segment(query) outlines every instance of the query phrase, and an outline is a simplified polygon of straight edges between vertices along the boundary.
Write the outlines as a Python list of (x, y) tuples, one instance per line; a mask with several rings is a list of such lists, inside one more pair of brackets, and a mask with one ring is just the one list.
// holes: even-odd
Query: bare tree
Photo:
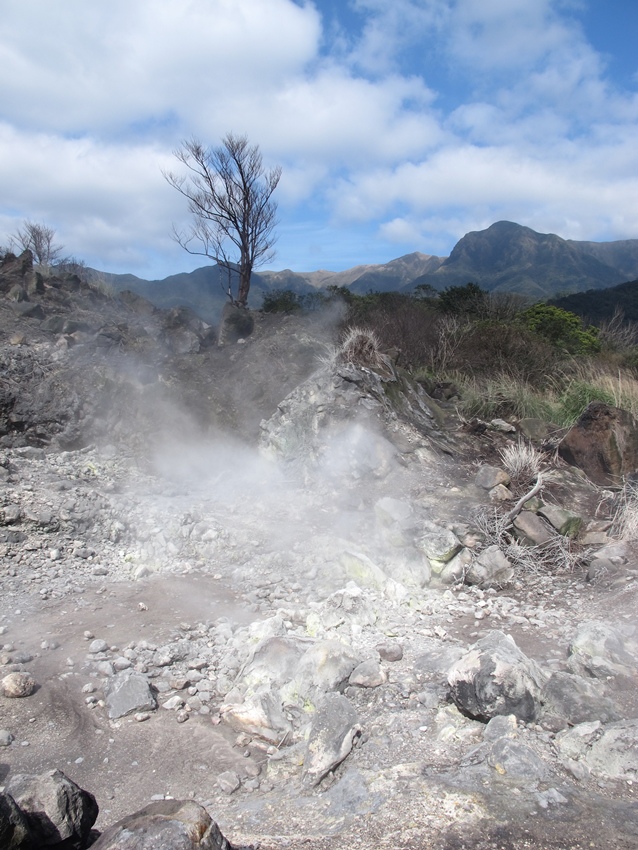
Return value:
[(61, 258), (63, 246), (54, 243), (55, 235), (55, 230), (49, 226), (25, 220), (11, 237), (11, 243), (14, 248), (31, 251), (37, 264), (47, 269)]
[(181, 232), (174, 229), (174, 235), (179, 244), (190, 253), (206, 256), (215, 261), (227, 272), (229, 298), (233, 301), (231, 281), (232, 270), (238, 268), (239, 282), (236, 303), (246, 307), (253, 268), (273, 258), (277, 207), (271, 197), (281, 178), (281, 167), (264, 170), (261, 153), (258, 146), (249, 144), (247, 138), (229, 133), (218, 148), (204, 148), (198, 140), (185, 141), (175, 153), (176, 158), (189, 170), (185, 176), (164, 172), (165, 179), (188, 200), (188, 208), (194, 220), (189, 230)]

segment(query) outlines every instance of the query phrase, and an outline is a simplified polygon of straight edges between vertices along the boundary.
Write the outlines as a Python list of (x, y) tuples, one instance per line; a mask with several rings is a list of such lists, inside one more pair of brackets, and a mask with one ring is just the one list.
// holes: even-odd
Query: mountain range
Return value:
[[(253, 274), (249, 302), (251, 307), (259, 307), (265, 294), (275, 289), (288, 289), (302, 295), (329, 286), (344, 286), (358, 295), (373, 291), (412, 292), (418, 285), (428, 285), (438, 290), (473, 282), (488, 291), (521, 293), (536, 301), (588, 290), (602, 290), (638, 278), (638, 239), (604, 242), (566, 240), (554, 234), (543, 234), (516, 223), (500, 220), (483, 231), (473, 231), (461, 238), (447, 258), (416, 252), (405, 255), (384, 264), (362, 265), (338, 272), (322, 270), (310, 272), (266, 271)], [(187, 273), (172, 275), (161, 280), (145, 280), (130, 274), (118, 275), (94, 272), (118, 291), (130, 289), (160, 307), (188, 306), (206, 320), (215, 323), (227, 298), (227, 271), (216, 265), (208, 265)]]

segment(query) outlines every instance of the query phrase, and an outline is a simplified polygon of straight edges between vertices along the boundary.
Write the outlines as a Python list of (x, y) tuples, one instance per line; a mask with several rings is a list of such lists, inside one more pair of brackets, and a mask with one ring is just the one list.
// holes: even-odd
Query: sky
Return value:
[(633, 0), (90, 0), (0, 0), (0, 246), (25, 219), (53, 227), (66, 252), (97, 269), (155, 279), (207, 264), (205, 258), (188, 255), (171, 238), (172, 226), (183, 228), (190, 222), (184, 199), (164, 180), (163, 171), (180, 171), (173, 151), (191, 137), (215, 148), (229, 131), (259, 145), (266, 166), (281, 165), (284, 171), (275, 196), (278, 203), (277, 255), (268, 267), (300, 271), (345, 269), (359, 264), (382, 263), (414, 251), (446, 256), (464, 234), (504, 219), (572, 239), (607, 241), (638, 237), (638, 4)]

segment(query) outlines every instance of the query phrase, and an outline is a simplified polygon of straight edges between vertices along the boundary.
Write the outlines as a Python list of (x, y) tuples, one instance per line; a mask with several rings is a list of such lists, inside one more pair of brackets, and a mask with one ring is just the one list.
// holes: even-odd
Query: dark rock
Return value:
[(583, 412), (577, 421), (563, 438), (558, 448), (559, 455), (569, 463), (582, 469), (593, 482), (601, 486), (607, 487), (621, 484), (624, 476), (634, 472), (638, 469), (638, 423), (632, 414), (627, 411), (599, 402), (591, 402)]
[(221, 317), (218, 336), (218, 344), (222, 345), (230, 343), (235, 343), (240, 339), (245, 339), (253, 334), (254, 326), (254, 317), (252, 313), (243, 307), (232, 304), (228, 301), (224, 306)]
[(0, 263), (0, 292), (8, 292), (16, 283), (22, 286), (28, 285), (34, 276), (33, 265), (33, 256), (30, 250), (27, 249), (18, 257), (11, 253), (7, 253)]
[(121, 820), (106, 830), (92, 847), (95, 850), (233, 850), (233, 846), (227, 840), (203, 807), (193, 801), (164, 800), (152, 803), (140, 811)]
[(612, 700), (606, 697), (600, 684), (573, 674), (562, 672), (554, 672), (544, 686), (541, 695), (541, 701), (543, 708), (543, 718), (552, 717), (563, 720), (570, 725), (597, 720), (606, 723), (619, 720), (620, 716)]
[(32, 844), (29, 835), (29, 829), (26, 817), (13, 798), (8, 794), (0, 792), (0, 847), (4, 850), (30, 850)]
[(485, 721), (499, 714), (513, 714), (521, 721), (534, 721), (539, 717), (541, 706), (541, 693), (546, 677), (536, 663), (524, 655), (511, 637), (499, 631), (492, 631), (473, 646), (449, 671), (448, 677), (452, 698), (459, 709), (468, 716)]
[(98, 805), (93, 795), (83, 790), (73, 782), (60, 770), (52, 770), (36, 776), (19, 774), (12, 777), (6, 785), (6, 792), (11, 795), (25, 816), (29, 831), (34, 847), (46, 847), (68, 840), (70, 846), (84, 847), (98, 813)]
[(41, 305), (30, 301), (18, 301), (12, 303), (12, 310), (19, 316), (25, 318), (34, 318), (40, 320), (45, 319), (45, 312)]

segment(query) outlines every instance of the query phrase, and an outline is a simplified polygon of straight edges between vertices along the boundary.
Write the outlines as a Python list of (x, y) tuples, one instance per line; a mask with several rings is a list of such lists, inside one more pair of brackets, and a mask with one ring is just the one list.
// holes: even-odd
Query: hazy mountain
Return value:
[(383, 264), (360, 265), (344, 271), (336, 272), (321, 270), (313, 272), (269, 271), (260, 272), (259, 277), (272, 289), (290, 289), (301, 293), (329, 286), (345, 286), (358, 294), (364, 294), (370, 291), (397, 291), (408, 285), (417, 277), (438, 268), (445, 258), (414, 252)]
[[(249, 296), (249, 306), (257, 308), (261, 305), (264, 294), (275, 289), (289, 289), (299, 294), (305, 294), (330, 285), (347, 286), (359, 294), (371, 291), (400, 290), (414, 278), (433, 268), (437, 268), (444, 259), (415, 252), (382, 265), (362, 265), (340, 272), (322, 270), (314, 272), (268, 271), (253, 274)], [(119, 291), (128, 289), (146, 298), (158, 307), (169, 308), (180, 305), (188, 306), (208, 322), (216, 323), (222, 308), (227, 299), (228, 272), (217, 265), (208, 265), (187, 273), (176, 274), (160, 280), (145, 280), (130, 274), (110, 274), (89, 270), (94, 276), (98, 276)], [(233, 272), (233, 292), (237, 287), (237, 275)]]
[(619, 271), (625, 280), (636, 277), (638, 273), (638, 239), (607, 242), (595, 242), (567, 240), (569, 244), (574, 245), (578, 249), (593, 256), (601, 262)]
[[(500, 221), (481, 231), (470, 232), (459, 241), (448, 258), (413, 252), (384, 264), (360, 265), (341, 272), (322, 270), (312, 272), (264, 271), (253, 275), (248, 305), (256, 309), (261, 305), (264, 294), (275, 289), (288, 289), (302, 295), (329, 286), (344, 286), (359, 294), (375, 291), (412, 291), (418, 284), (428, 284), (438, 290), (474, 282), (489, 291), (508, 291), (521, 293), (535, 300), (542, 300), (554, 296), (591, 290), (604, 290), (638, 277), (638, 239), (603, 243), (566, 240), (554, 234), (542, 234), (514, 222)], [(187, 305), (207, 321), (215, 323), (227, 298), (227, 272), (214, 265), (207, 265), (192, 272), (173, 275), (162, 280), (148, 281), (129, 274), (117, 275), (95, 273), (119, 290), (130, 289), (161, 307)]]
[[(619, 244), (626, 246), (624, 251), (607, 250), (600, 246), (617, 244), (568, 241), (554, 234), (542, 234), (516, 223), (501, 221), (482, 231), (469, 232), (459, 241), (447, 259), (434, 271), (414, 280), (407, 290), (421, 283), (430, 285), (439, 290), (449, 287), (474, 282), (489, 291), (509, 291), (522, 293), (536, 299), (543, 299), (559, 293), (569, 293), (593, 288), (600, 289), (615, 285), (638, 273), (638, 239)], [(610, 265), (617, 257), (622, 264), (621, 269)]]
[[(206, 321), (214, 324), (218, 321), (220, 312), (227, 300), (228, 272), (217, 265), (208, 265), (187, 273), (172, 275), (160, 280), (146, 280), (130, 274), (114, 274), (91, 271), (119, 291), (130, 290), (146, 298), (158, 307), (167, 308), (183, 305), (190, 308)], [(257, 275), (253, 275), (249, 301), (251, 307), (258, 308), (261, 304), (264, 293), (270, 289)], [(237, 288), (237, 274), (233, 272), (232, 283), (235, 292)]]

